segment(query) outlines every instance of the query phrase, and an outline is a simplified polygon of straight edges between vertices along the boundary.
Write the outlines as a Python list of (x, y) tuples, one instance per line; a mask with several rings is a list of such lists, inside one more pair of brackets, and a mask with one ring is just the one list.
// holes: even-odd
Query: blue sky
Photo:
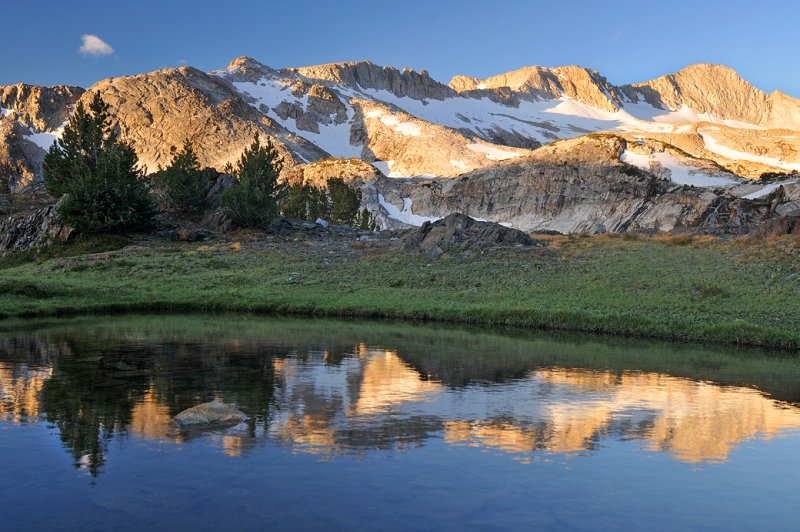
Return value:
[[(455, 73), (485, 77), (529, 65), (556, 66), (574, 64), (597, 69), (614, 84), (644, 81), (698, 62), (722, 63), (736, 69), (742, 77), (767, 92), (777, 89), (800, 99), (800, 4), (793, 2), (756, 2), (724, 1), (624, 2), (555, 0), (498, 2), (462, 0), (386, 2), (375, 1), (277, 2), (198, 1), (80, 2), (28, 2), (8, 2), (2, 9), (4, 51), (0, 52), (0, 86), (20, 82), (47, 85), (67, 83), (87, 87), (100, 79), (188, 64), (207, 71), (225, 67), (232, 59), (247, 54), (274, 68), (366, 59), (379, 64), (428, 70), (433, 77), (446, 83)], [(83, 35), (95, 35), (114, 50), (88, 47), (97, 54), (79, 52)]]

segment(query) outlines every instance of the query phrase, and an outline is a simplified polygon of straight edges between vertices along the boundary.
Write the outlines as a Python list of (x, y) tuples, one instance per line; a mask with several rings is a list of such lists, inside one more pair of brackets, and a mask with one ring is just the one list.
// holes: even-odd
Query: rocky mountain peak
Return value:
[(231, 70), (239, 68), (245, 68), (249, 66), (265, 66), (253, 58), (246, 56), (241, 56), (231, 61), (228, 66), (226, 70)]
[(689, 66), (675, 73), (666, 75), (647, 82), (620, 87), (622, 91), (635, 100), (643, 99), (651, 105), (664, 109), (680, 109), (684, 106), (699, 114), (708, 114), (727, 119), (753, 124), (766, 125), (772, 121), (773, 117), (765, 116), (766, 94), (743, 79), (731, 68), (721, 65), (702, 63)]
[(226, 69), (218, 70), (211, 73), (223, 77), (229, 81), (234, 82), (255, 82), (264, 77), (272, 77), (277, 75), (277, 71), (267, 66), (252, 58), (245, 56), (233, 59)]
[(596, 71), (573, 65), (554, 68), (531, 66), (484, 79), (478, 79), (466, 76), (455, 76), (450, 82), (450, 87), (465, 96), (481, 96), (472, 91), (510, 92), (525, 100), (541, 100), (558, 99), (564, 95), (605, 111), (616, 112), (619, 108), (621, 93)]
[(366, 61), (335, 63), (298, 68), (284, 69), (281, 73), (291, 74), (303, 80), (313, 84), (334, 85), (342, 85), (355, 89), (368, 89), (387, 90), (399, 97), (408, 97), (420, 100), (427, 99), (441, 100), (445, 98), (457, 94), (451, 88), (433, 79), (426, 70), (419, 72), (406, 68), (401, 71), (393, 67), (383, 67)]

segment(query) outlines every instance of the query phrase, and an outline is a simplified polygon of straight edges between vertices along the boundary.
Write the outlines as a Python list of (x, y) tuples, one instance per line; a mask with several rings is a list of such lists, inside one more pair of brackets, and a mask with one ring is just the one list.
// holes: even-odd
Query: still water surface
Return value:
[[(52, 320), (0, 332), (0, 529), (323, 529), (650, 529), (797, 530), (800, 519), (800, 359), (772, 353), (602, 338), (480, 332), (455, 328), (235, 316), (138, 316)], [(169, 419), (185, 408), (211, 400), (234, 403), (250, 417), (245, 423), (223, 429), (181, 432)]]

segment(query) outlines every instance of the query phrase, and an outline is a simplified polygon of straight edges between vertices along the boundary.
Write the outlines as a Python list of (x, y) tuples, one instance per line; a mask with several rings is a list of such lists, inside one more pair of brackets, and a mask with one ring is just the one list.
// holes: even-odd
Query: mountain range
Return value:
[[(0, 87), (0, 176), (11, 192), (20, 192), (40, 181), (42, 159), (78, 101), (85, 101), (98, 91), (109, 105), (121, 138), (133, 144), (147, 173), (169, 163), (171, 147), (191, 138), (202, 164), (220, 169), (237, 158), (256, 132), (269, 137), (284, 155), (286, 179), (320, 182), (326, 177), (341, 176), (363, 189), (365, 203), (385, 228), (419, 223), (459, 210), (477, 218), (496, 221), (526, 230), (595, 231), (697, 224), (722, 203), (765, 198), (782, 187), (782, 201), (793, 204), (800, 199), (800, 189), (791, 173), (800, 171), (800, 101), (778, 91), (768, 94), (750, 85), (729, 67), (701, 63), (647, 82), (615, 86), (596, 71), (575, 66), (548, 68), (533, 66), (484, 79), (457, 75), (447, 85), (432, 78), (427, 72), (378, 66), (366, 60), (307, 67), (276, 69), (242, 56), (223, 69), (207, 73), (188, 66), (106, 79), (87, 89), (70, 86), (41, 87), (22, 84)], [(771, 183), (757, 180), (762, 174), (774, 175)]]

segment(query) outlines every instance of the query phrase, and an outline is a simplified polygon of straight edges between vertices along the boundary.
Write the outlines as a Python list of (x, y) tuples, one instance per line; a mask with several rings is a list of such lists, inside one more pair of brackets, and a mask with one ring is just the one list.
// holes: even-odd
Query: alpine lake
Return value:
[[(0, 323), (0, 529), (5, 530), (343, 530), (797, 530), (800, 526), (800, 360), (796, 354), (729, 347), (513, 330), (490, 331), (453, 326), (212, 314), (57, 318)], [(235, 405), (249, 417), (237, 425), (181, 430), (170, 418), (187, 408), (214, 400)]]

